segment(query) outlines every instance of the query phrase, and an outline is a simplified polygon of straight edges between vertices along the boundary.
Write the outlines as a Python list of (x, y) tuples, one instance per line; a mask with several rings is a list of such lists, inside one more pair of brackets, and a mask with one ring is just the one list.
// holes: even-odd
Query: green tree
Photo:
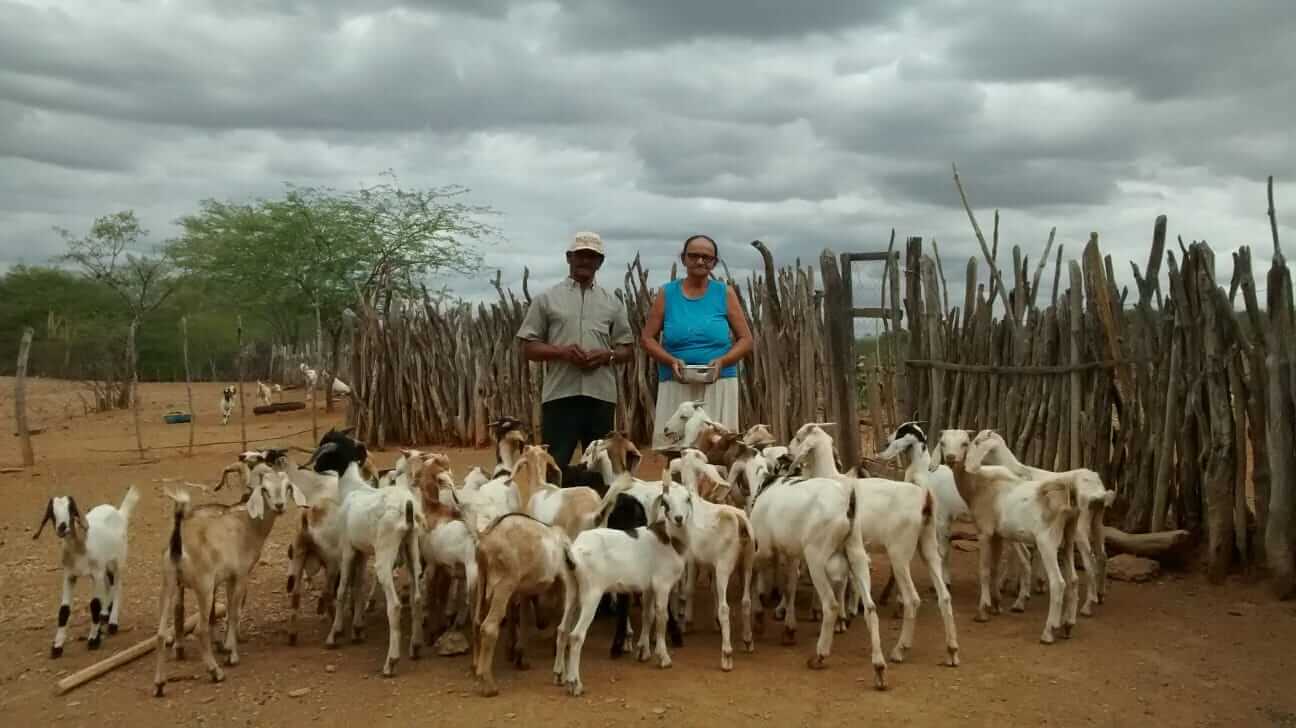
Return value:
[(196, 213), (181, 218), (182, 235), (169, 246), (169, 253), (183, 271), (219, 286), (238, 305), (264, 317), (285, 342), (297, 341), (301, 323), (318, 315), (320, 326), (329, 337), (331, 358), (326, 368), (332, 377), (338, 371), (338, 354), (348, 309), (381, 286), (409, 296), (420, 290), (428, 275), (476, 272), (481, 262), (480, 245), (494, 238), (499, 232), (483, 219), (496, 214), (493, 208), (466, 203), (467, 189), (455, 186), (420, 189), (403, 189), (389, 172), (380, 184), (346, 192), (327, 187), (287, 186), (284, 196), (244, 203), (204, 200)]
[(124, 408), (135, 401), (134, 383), (138, 381), (138, 354), (135, 344), (137, 332), (144, 317), (162, 305), (176, 289), (178, 282), (171, 264), (164, 255), (137, 253), (148, 233), (140, 224), (133, 211), (127, 210), (96, 218), (87, 234), (79, 238), (64, 228), (54, 228), (67, 243), (67, 252), (57, 259), (75, 265), (87, 279), (97, 282), (113, 292), (124, 306), (129, 318), (129, 326), (125, 351), (125, 384), (111, 374), (104, 382), (104, 391), (96, 390), (96, 406)]

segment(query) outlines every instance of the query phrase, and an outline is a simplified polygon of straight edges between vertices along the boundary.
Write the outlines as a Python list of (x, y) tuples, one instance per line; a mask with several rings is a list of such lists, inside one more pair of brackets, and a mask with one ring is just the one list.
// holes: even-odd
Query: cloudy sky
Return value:
[[(1219, 253), (1250, 243), (1263, 264), (1272, 252), (1265, 210), (1264, 177), (1277, 176), (1281, 234), (1296, 247), (1296, 150), (1291, 129), (1296, 100), (1296, 15), (1289, 0), (1097, 0), (1081, 7), (1057, 2), (692, 0), (172, 0), (0, 0), (0, 266), (44, 262), (61, 247), (50, 226), (84, 230), (94, 216), (131, 207), (160, 240), (176, 233), (172, 222), (203, 198), (242, 199), (279, 192), (283, 182), (354, 187), (391, 168), (406, 185), (466, 184), (475, 202), (496, 206), (506, 241), (486, 251), (486, 263), (516, 282), (525, 264), (542, 285), (563, 275), (562, 246), (576, 230), (599, 230), (611, 250), (604, 278), (616, 277), (637, 250), (660, 280), (686, 234), (702, 230), (717, 238), (735, 273), (756, 263), (751, 239), (767, 240), (779, 262), (814, 259), (825, 246), (838, 251), (884, 249), (889, 231), (938, 239), (947, 273), (978, 251), (952, 182), (949, 164), (956, 161), (987, 235), (993, 208), (1002, 210), (1002, 241), (1038, 256), (1051, 226), (1071, 253), (1095, 230), (1126, 280), (1130, 257), (1144, 262), (1155, 214), (1169, 214), (1171, 236), (1209, 240)], [(465, 296), (480, 293), (483, 283), (453, 282)], [(951, 297), (961, 291), (961, 275), (951, 274)]]

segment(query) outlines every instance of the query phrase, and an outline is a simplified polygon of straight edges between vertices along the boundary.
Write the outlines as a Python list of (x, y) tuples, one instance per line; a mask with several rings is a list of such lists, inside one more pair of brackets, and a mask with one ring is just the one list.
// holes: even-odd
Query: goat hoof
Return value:
[(795, 629), (785, 627), (783, 635), (783, 645), (788, 646), (792, 646), (796, 644), (796, 633)]
[(773, 616), (776, 621), (783, 621), (786, 617), (786, 610), (782, 607), (776, 607), (773, 611)]
[(947, 652), (948, 652), (947, 658), (944, 664), (948, 667), (953, 667), (955, 668), (959, 666), (959, 654), (957, 648), (948, 648)]
[(821, 670), (826, 668), (826, 657), (823, 655), (816, 654), (807, 659), (807, 667), (812, 670)]
[(96, 637), (88, 640), (87, 642), (87, 646), (89, 650), (98, 650), (101, 645), (101, 638)]
[(525, 658), (520, 657), (514, 660), (514, 666), (517, 671), (528, 671), (531, 667), (529, 660)]
[(490, 684), (484, 684), (480, 686), (479, 690), (480, 696), (488, 698), (498, 696), (499, 692), (497, 686)]
[(215, 667), (209, 670), (209, 674), (213, 683), (220, 683), (224, 681), (225, 677), (223, 671), (219, 667)]
[(874, 665), (875, 675), (875, 688), (880, 691), (883, 691), (887, 690), (886, 676), (886, 667), (884, 663), (883, 665)]
[(63, 654), (63, 646), (51, 646), (50, 656), (52, 659), (61, 657)]
[(419, 660), (421, 655), (421, 648), (418, 646), (410, 646), (409, 658), (412, 660)]
[(984, 623), (989, 621), (989, 616), (986, 612), (982, 611), (978, 611), (977, 615), (974, 617), (974, 621), (980, 623)]
[(1094, 611), (1091, 604), (1087, 604), (1082, 606), (1079, 612), (1080, 615), (1086, 617), (1094, 617)]
[(231, 667), (237, 666), (239, 664), (239, 660), (237, 656), (232, 653), (227, 654), (225, 662), (226, 666)]
[(116, 635), (119, 630), (119, 625), (110, 623), (108, 626), (108, 635)]
[(903, 663), (906, 658), (906, 652), (908, 651), (898, 646), (892, 651), (889, 660), (893, 663)]
[(566, 686), (569, 696), (574, 697), (580, 697), (583, 693), (583, 685), (579, 682), (568, 682)]
[(1061, 638), (1071, 640), (1072, 634), (1073, 625), (1069, 624), (1064, 624), (1061, 628)]
[(646, 648), (642, 648), (639, 652), (636, 659), (640, 662), (647, 662), (651, 657), (651, 652)]
[(164, 683), (155, 683), (153, 695), (156, 698), (160, 698), (164, 696)]
[(659, 669), (670, 669), (672, 666), (672, 662), (669, 656), (664, 656), (661, 660), (659, 664)]
[(1023, 613), (1026, 609), (1025, 604), (1021, 603), (1014, 603), (1011, 608), (1011, 611), (1015, 613)]
[(185, 651), (183, 647), (178, 644), (175, 647), (173, 656), (174, 660), (179, 661), (183, 661), (185, 658)]
[(1055, 639), (1051, 631), (1047, 631), (1041, 635), (1040, 642), (1043, 644), (1050, 645), (1055, 643)]
[(288, 646), (297, 646), (297, 634), (293, 633), (288, 635)]
[(731, 650), (727, 652), (722, 652), (721, 665), (722, 671), (733, 671), (733, 654)]
[(754, 641), (749, 639), (744, 641), (744, 648), (745, 652), (750, 653), (754, 652)]

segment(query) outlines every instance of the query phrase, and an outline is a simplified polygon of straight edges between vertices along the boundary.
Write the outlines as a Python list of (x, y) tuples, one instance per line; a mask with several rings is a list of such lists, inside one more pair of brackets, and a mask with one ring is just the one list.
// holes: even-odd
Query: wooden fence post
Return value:
[(238, 389), (240, 413), (241, 451), (247, 451), (246, 410), (244, 391), (245, 387), (245, 359), (243, 341), (243, 328), (240, 314), (237, 318), (237, 346), (238, 368)]
[(317, 394), (320, 376), (323, 372), (317, 363), (322, 351), (322, 331), (319, 305), (317, 301), (315, 305), (316, 331), (316, 366), (312, 368), (316, 369), (316, 383), (307, 382), (306, 386), (309, 390), (309, 405), (311, 409), (312, 425), (312, 442), (318, 442), (319, 438), (318, 431)]
[(25, 384), (29, 355), (34, 332), (30, 326), (23, 329), (18, 355), (15, 385), (15, 417), (17, 432), (20, 439), (22, 461), (23, 467), (32, 467), (34, 463), (34, 454), (26, 414), (26, 389)]
[[(935, 364), (946, 361), (940, 322), (942, 313), (941, 296), (936, 277), (936, 266), (931, 257), (925, 255), (921, 258), (920, 269), (925, 300), (925, 337), (927, 341), (927, 357)], [(936, 436), (940, 433), (943, 427), (942, 414), (947, 405), (944, 393), (944, 370), (934, 365), (929, 368), (930, 390), (926, 431)]]
[(844, 467), (856, 466), (860, 461), (860, 445), (858, 407), (855, 383), (855, 363), (853, 355), (853, 319), (850, 302), (845, 297), (845, 292), (836, 257), (830, 250), (825, 249), (821, 256), (821, 266), (824, 289), (824, 314), (828, 348), (829, 369), (837, 379), (836, 389), (839, 393), (836, 410), (838, 427), (838, 448)]
[(1069, 262), (1070, 286), (1069, 298), (1070, 352), (1070, 362), (1072, 369), (1070, 376), (1069, 444), (1070, 460), (1069, 469), (1084, 468), (1080, 446), (1081, 404), (1082, 375), (1079, 369), (1081, 346), (1081, 323), (1084, 312), (1082, 305), (1082, 296), (1083, 284), (1080, 264), (1073, 260)]
[(1281, 599), (1291, 598), (1296, 592), (1296, 566), (1293, 562), (1292, 519), (1295, 505), (1292, 480), (1296, 467), (1296, 459), (1293, 455), (1294, 441), (1291, 417), (1291, 337), (1296, 334), (1293, 318), (1293, 304), (1290, 272), (1280, 250), (1276, 249), (1274, 260), (1267, 279), (1267, 354), (1266, 359), (1268, 394), (1267, 408), (1271, 486), (1265, 548), (1275, 593)]
[(196, 414), (193, 406), (192, 383), (189, 359), (189, 354), (187, 330), (187, 316), (182, 316), (180, 323), (182, 338), (182, 351), (188, 404), (189, 420), (188, 456), (192, 456), (194, 443)]
[(139, 318), (133, 319), (129, 327), (127, 348), (130, 367), (130, 403), (133, 414), (139, 459), (143, 461), (145, 457), (144, 446), (142, 440), (142, 428), (140, 412), (138, 377), (138, 359), (136, 347), (136, 340)]

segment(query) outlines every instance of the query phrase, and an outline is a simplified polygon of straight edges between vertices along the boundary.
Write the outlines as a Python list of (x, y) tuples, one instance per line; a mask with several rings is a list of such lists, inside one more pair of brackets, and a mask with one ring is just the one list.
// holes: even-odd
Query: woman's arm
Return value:
[(751, 351), (753, 347), (753, 340), (749, 325), (743, 312), (734, 287), (730, 284), (727, 288), (727, 316), (731, 329), (734, 334), (734, 341), (728, 352), (717, 360), (719, 367), (723, 368), (732, 365), (745, 358)]
[(670, 367), (679, 375), (679, 369), (682, 363), (679, 359), (667, 352), (658, 339), (662, 329), (664, 316), (665, 298), (664, 289), (658, 289), (657, 294), (649, 311), (642, 329), (640, 343), (644, 350), (655, 360)]

